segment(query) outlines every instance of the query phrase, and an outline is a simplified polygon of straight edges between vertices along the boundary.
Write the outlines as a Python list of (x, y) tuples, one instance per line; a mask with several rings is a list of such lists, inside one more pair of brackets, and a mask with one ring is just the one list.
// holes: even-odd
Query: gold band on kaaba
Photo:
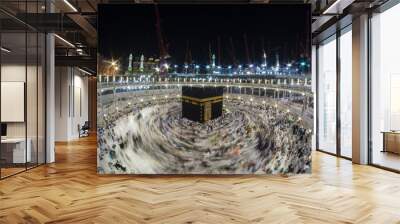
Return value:
[(217, 102), (219, 102), (223, 100), (223, 97), (222, 96), (218, 96), (205, 98), (197, 98), (186, 96), (182, 96), (182, 99), (191, 101), (194, 102), (192, 101), (199, 103), (210, 101)]

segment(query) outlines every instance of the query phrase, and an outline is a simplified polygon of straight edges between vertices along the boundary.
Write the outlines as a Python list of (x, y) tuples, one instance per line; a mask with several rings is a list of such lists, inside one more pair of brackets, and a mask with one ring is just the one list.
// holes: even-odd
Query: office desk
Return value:
[(28, 143), (25, 152), (25, 138), (7, 138), (5, 139), (1, 139), (1, 156), (6, 162), (7, 163), (12, 163), (17, 164), (22, 163), (31, 162), (31, 143), (32, 145), (31, 139), (28, 138), (26, 141)]
[(400, 131), (386, 131), (381, 133), (383, 133), (383, 152), (390, 152), (398, 154), (400, 154)]

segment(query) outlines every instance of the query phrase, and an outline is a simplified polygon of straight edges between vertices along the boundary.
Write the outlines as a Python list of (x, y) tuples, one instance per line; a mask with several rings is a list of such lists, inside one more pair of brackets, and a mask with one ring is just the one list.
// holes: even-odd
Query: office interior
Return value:
[[(396, 65), (395, 53), (399, 50), (398, 40), (400, 33), (395, 24), (400, 18), (400, 5), (389, 2), (359, 17), (365, 16), (364, 21), (355, 21), (350, 19), (351, 15), (342, 16), (338, 21), (340, 25), (336, 30), (328, 31), (315, 43), (317, 86), (318, 103), (317, 114), (317, 144), (316, 149), (330, 154), (351, 160), (354, 154), (352, 145), (354, 141), (352, 134), (359, 127), (352, 127), (353, 117), (362, 119), (364, 131), (364, 141), (366, 152), (365, 163), (398, 172), (400, 163), (398, 139), (399, 125), (399, 102), (396, 98), (399, 94), (399, 69)], [(360, 87), (363, 92), (363, 111), (356, 113), (352, 109), (355, 104), (351, 103)], [(354, 73), (360, 68), (353, 68), (356, 57), (362, 57), (364, 65), (365, 77), (354, 77)], [(360, 34), (364, 35), (363, 44), (358, 39)], [(357, 52), (353, 53), (354, 48)]]
[[(96, 35), (97, 5), (102, 3), (119, 4), (154, 3), (154, 1), (102, 0), (85, 1), (81, 0), (2, 0), (0, 4), (0, 71), (1, 106), (0, 182), (4, 183), (20, 176), (29, 177), (31, 170), (57, 165), (57, 153), (62, 152), (59, 146), (80, 141), (88, 136), (96, 136), (96, 112), (97, 66)], [(365, 1), (349, 0), (292, 0), (284, 3), (299, 4), (310, 4), (313, 10), (312, 25), (312, 83), (314, 95), (314, 112), (313, 149), (318, 156), (325, 155), (335, 158), (335, 162), (326, 165), (328, 170), (338, 169), (343, 160), (351, 162), (349, 173), (367, 166), (368, 174), (386, 172), (396, 175), (400, 173), (400, 72), (398, 52), (400, 52), (400, 2), (396, 0), (369, 0)], [(220, 4), (282, 4), (278, 0), (262, 1), (254, 0), (244, 1), (240, 0), (230, 1), (220, 0)], [(79, 153), (79, 149), (71, 149), (67, 153)], [(172, 2), (160, 0), (159, 4)], [(341, 175), (332, 171), (332, 175)]]
[[(79, 138), (82, 127), (86, 127), (88, 133), (89, 121), (89, 97), (89, 85), (95, 92), (95, 74), (89, 69), (85, 70), (86, 67), (55, 65), (55, 55), (65, 54), (71, 44), (62, 37), (56, 34), (49, 34), (46, 27), (33, 25), (44, 21), (37, 18), (32, 18), (27, 15), (39, 15), (48, 12), (49, 8), (56, 9), (53, 1), (2, 1), (0, 5), (1, 9), (0, 14), (0, 33), (1, 55), (0, 59), (1, 73), (1, 134), (0, 157), (0, 178), (3, 179), (47, 163), (55, 163), (54, 152), (54, 146), (55, 142), (75, 140)], [(95, 94), (91, 99), (95, 104)], [(71, 51), (66, 54), (72, 56)], [(59, 13), (63, 9), (57, 9)], [(95, 127), (91, 129), (92, 133)]]

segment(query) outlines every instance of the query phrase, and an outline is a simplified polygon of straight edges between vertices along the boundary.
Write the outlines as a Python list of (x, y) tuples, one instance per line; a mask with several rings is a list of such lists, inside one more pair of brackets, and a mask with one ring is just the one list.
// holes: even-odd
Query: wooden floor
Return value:
[(267, 176), (100, 176), (96, 174), (96, 140), (94, 136), (80, 141), (57, 145), (57, 163), (37, 168), (0, 181), (0, 223), (172, 223), (303, 223), (400, 223), (400, 175), (372, 167), (353, 165), (348, 161), (318, 152), (313, 154), (313, 174), (289, 177)]
[(17, 173), (25, 171), (26, 169), (25, 167), (21, 168), (3, 168), (5, 167), (1, 168), (1, 177), (4, 178), (2, 177), (7, 177)]

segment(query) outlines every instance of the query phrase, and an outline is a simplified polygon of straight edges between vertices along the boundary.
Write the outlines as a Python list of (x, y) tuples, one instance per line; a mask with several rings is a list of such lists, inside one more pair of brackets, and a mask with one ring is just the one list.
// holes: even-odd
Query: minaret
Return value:
[(212, 56), (212, 67), (215, 67), (216, 66), (215, 61), (216, 57), (214, 53)]
[(140, 72), (143, 72), (144, 70), (144, 55), (142, 54), (140, 58), (140, 67), (139, 68)]
[(263, 54), (264, 63), (264, 67), (267, 67), (267, 56), (265, 50)]
[(128, 74), (132, 74), (132, 70), (133, 72), (132, 67), (132, 63), (133, 57), (132, 52), (129, 56), (129, 61), (128, 70)]
[(280, 65), (279, 62), (279, 55), (277, 52), (276, 57), (276, 66), (278, 69)]

